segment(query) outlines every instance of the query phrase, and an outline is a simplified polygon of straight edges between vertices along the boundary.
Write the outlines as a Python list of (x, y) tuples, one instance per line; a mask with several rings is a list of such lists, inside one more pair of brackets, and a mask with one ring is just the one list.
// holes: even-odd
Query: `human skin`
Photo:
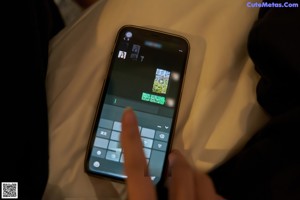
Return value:
[[(138, 128), (138, 123), (135, 115), (132, 109), (129, 108), (124, 111), (122, 119), (122, 127), (121, 142), (124, 153), (124, 159), (125, 161), (124, 165), (125, 173), (128, 177), (126, 181), (129, 200), (138, 200), (142, 199), (147, 200), (157, 200), (157, 193), (151, 179), (148, 175), (147, 162), (145, 157), (141, 140)], [(170, 200), (219, 200), (224, 199), (216, 193), (213, 183), (209, 176), (202, 172), (193, 168), (178, 150), (173, 150), (169, 155), (169, 167), (168, 172), (169, 176), (166, 182), (166, 187), (168, 188)]]

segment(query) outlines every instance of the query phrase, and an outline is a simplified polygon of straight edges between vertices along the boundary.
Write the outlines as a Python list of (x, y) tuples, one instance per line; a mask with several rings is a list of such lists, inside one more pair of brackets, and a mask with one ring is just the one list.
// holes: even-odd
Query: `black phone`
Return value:
[(129, 25), (121, 27), (118, 33), (113, 50), (110, 65), (106, 79), (103, 87), (91, 133), (85, 159), (85, 171), (90, 175), (105, 177), (118, 181), (123, 181), (127, 178), (123, 170), (124, 159), (120, 142), (121, 126), (121, 117), (125, 108), (130, 106), (134, 111), (138, 120), (139, 129), (146, 159), (147, 159), (150, 177), (155, 185), (161, 183), (165, 177), (167, 162), (167, 156), (171, 148), (172, 138), (173, 138), (183, 84), (189, 53), (189, 44), (187, 39), (181, 36), (147, 28)]

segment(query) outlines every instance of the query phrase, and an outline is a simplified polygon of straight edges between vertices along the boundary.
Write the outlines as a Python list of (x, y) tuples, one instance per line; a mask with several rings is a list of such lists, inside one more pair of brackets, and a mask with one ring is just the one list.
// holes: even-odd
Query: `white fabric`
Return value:
[(67, 27), (51, 41), (47, 79), (50, 135), (50, 172), (44, 200), (77, 199), (121, 199), (124, 195), (124, 186), (102, 179), (89, 177), (84, 171), (84, 157), (95, 110), (108, 64), (109, 58), (117, 31), (122, 25), (129, 24), (161, 28), (187, 36), (191, 43), (191, 52), (174, 144), (174, 148), (180, 149), (194, 166), (205, 171), (209, 170), (224, 160), (245, 143), (250, 136), (265, 123), (266, 117), (256, 101), (255, 90), (258, 77), (247, 54), (246, 46), (248, 33), (258, 13), (258, 9), (246, 7), (247, 0), (229, 0), (225, 1), (215, 0), (142, 0), (112, 0), (106, 1), (100, 0), (96, 4), (84, 12), (83, 16), (71, 26)]

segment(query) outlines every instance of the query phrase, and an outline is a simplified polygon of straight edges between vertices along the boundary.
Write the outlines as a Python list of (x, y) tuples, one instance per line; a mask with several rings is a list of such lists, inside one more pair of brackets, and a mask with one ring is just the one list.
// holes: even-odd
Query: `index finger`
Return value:
[(144, 153), (143, 147), (138, 128), (138, 125), (136, 117), (132, 109), (126, 109), (123, 114), (122, 119), (122, 132), (120, 137), (123, 150), (124, 154), (124, 161), (125, 159), (124, 165), (125, 173), (127, 176), (127, 187), (129, 198), (130, 200), (134, 200), (147, 199), (152, 200), (156, 199), (156, 195), (154, 187), (150, 178), (148, 175), (147, 162)]

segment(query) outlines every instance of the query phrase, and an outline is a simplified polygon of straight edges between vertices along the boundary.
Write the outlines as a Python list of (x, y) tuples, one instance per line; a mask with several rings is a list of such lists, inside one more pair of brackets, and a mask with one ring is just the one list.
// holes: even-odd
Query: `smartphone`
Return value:
[(123, 112), (126, 107), (131, 107), (137, 115), (140, 134), (143, 145), (145, 156), (147, 160), (150, 176), (154, 184), (157, 185), (162, 182), (165, 177), (167, 162), (167, 156), (170, 150), (175, 128), (180, 101), (189, 52), (189, 44), (187, 39), (181, 36), (142, 27), (126, 25), (118, 31), (106, 80), (102, 89), (101, 95), (92, 128), (85, 160), (85, 171), (90, 175), (105, 177), (118, 181), (123, 181), (127, 178), (123, 170), (124, 159), (122, 149), (120, 142), (121, 126), (121, 119)]

